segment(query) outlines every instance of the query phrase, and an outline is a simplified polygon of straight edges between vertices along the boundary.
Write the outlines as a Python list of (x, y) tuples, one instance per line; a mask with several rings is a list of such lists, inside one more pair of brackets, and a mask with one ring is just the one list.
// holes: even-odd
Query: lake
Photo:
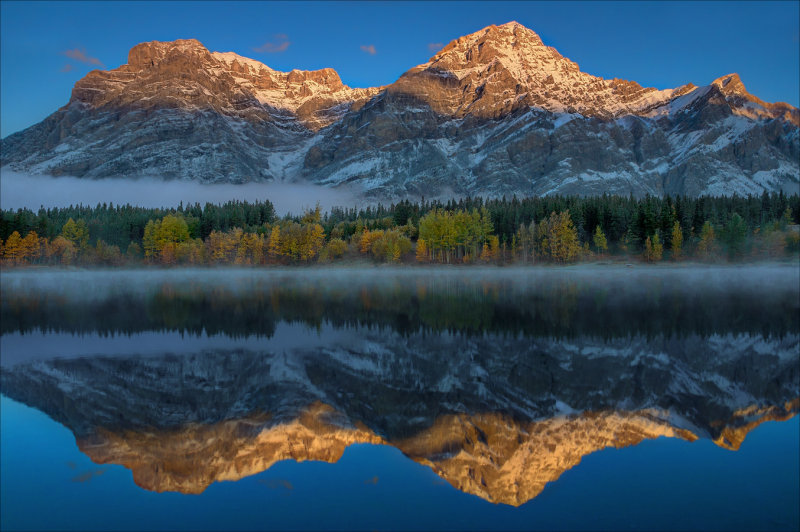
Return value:
[(0, 283), (1, 404), (0, 525), (4, 529), (370, 529), (609, 529), (796, 530), (800, 525), (800, 271), (796, 263), (753, 266), (589, 266), (550, 268), (339, 268), (67, 271), (39, 270), (4, 271)]

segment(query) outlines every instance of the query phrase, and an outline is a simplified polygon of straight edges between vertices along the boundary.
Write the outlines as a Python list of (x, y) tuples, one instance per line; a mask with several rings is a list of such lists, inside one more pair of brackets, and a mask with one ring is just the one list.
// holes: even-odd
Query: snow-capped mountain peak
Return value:
[(93, 177), (154, 175), (211, 182), (237, 182), (273, 180), (309, 181), (330, 186), (352, 185), (379, 199), (457, 194), (521, 195), (561, 193), (674, 194), (744, 194), (778, 190), (796, 192), (800, 187), (800, 115), (797, 108), (784, 103), (767, 103), (748, 93), (738, 74), (725, 75), (702, 87), (690, 83), (674, 88), (651, 88), (620, 78), (606, 79), (585, 72), (523, 25), (512, 21), (455, 39), (430, 58), (385, 87), (349, 88), (334, 69), (280, 71), (232, 52), (210, 52), (197, 39), (140, 43), (130, 51), (128, 63), (110, 71), (93, 70), (75, 84), (70, 102), (41, 123), (2, 141), (2, 165), (26, 172)]
[(461, 99), (448, 99), (450, 105), (438, 108), (439, 112), (449, 112), (456, 115), (473, 114), (496, 116), (520, 107), (535, 107), (554, 112), (566, 112), (610, 118), (622, 114), (638, 113), (664, 103), (672, 97), (676, 89), (660, 90), (642, 87), (637, 83), (619, 79), (608, 80), (582, 72), (578, 64), (563, 56), (553, 47), (546, 46), (536, 33), (515, 21), (499, 26), (490, 26), (479, 31), (452, 41), (426, 63), (418, 66), (404, 75), (412, 83), (401, 83), (403, 90), (416, 83), (420, 75), (438, 77), (442, 86), (448, 87), (455, 82), (461, 94)]

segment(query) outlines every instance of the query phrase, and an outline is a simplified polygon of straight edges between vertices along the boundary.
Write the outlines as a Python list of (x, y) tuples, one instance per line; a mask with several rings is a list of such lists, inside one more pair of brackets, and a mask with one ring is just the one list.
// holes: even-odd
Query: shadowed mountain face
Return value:
[[(591, 453), (610, 447), (624, 447), (662, 436), (688, 440), (709, 439), (725, 449), (738, 450), (748, 432), (764, 421), (788, 419), (800, 410), (800, 332), (795, 267), (734, 270), (625, 272), (624, 284), (612, 274), (540, 271), (525, 278), (510, 270), (492, 270), (493, 279), (459, 271), (435, 275), (425, 271), (386, 276), (380, 272), (326, 274), (267, 272), (119, 272), (91, 279), (77, 272), (45, 277), (22, 272), (2, 278), (3, 365), (0, 380), (2, 393), (48, 414), (74, 432), (79, 448), (95, 462), (121, 464), (132, 470), (135, 482), (146, 490), (200, 493), (214, 482), (254, 475), (285, 459), (338, 461), (347, 446), (356, 443), (388, 444), (432, 470), (458, 489), (501, 504), (522, 505)], [(79, 352), (70, 352), (68, 333), (81, 334)], [(587, 313), (597, 316), (597, 329), (582, 320)], [(524, 325), (531, 321), (544, 321), (543, 329)], [(83, 282), (91, 280), (95, 291), (83, 290)], [(131, 317), (130, 328), (124, 327), (123, 314)], [(43, 342), (53, 354), (41, 354)], [(616, 322), (603, 314), (620, 314)], [(691, 320), (705, 324), (692, 330)]]
[(645, 88), (632, 81), (600, 78), (580, 71), (578, 65), (544, 44), (536, 33), (515, 22), (489, 27), (451, 42), (427, 62), (414, 67), (386, 87), (356, 89), (345, 86), (334, 70), (278, 72), (257, 61), (229, 53), (211, 52), (195, 39), (141, 43), (130, 51), (128, 63), (110, 71), (92, 71), (75, 85), (70, 102), (41, 123), (2, 140), (2, 164), (19, 171), (85, 177), (156, 176), (206, 182), (307, 181), (335, 187), (347, 184), (373, 198), (391, 198), (464, 194), (616, 193), (621, 194), (742, 194), (778, 190), (796, 192), (800, 186), (800, 113), (785, 103), (767, 103), (748, 93), (738, 74), (728, 74), (701, 88), (690, 83), (674, 89)]

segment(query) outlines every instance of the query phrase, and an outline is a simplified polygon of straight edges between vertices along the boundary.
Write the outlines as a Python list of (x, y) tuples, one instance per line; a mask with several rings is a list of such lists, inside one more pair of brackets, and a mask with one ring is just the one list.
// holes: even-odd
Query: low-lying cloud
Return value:
[(441, 50), (444, 46), (444, 44), (439, 42), (435, 43), (430, 43), (427, 45), (430, 52), (435, 53), (436, 53)]
[(272, 202), (278, 215), (298, 214), (315, 207), (318, 201), (323, 211), (335, 206), (350, 207), (364, 204), (355, 191), (339, 188), (331, 188), (308, 184), (268, 183), (226, 184), (204, 184), (196, 182), (174, 180), (166, 181), (153, 178), (130, 179), (120, 178), (91, 179), (85, 178), (40, 176), (24, 174), (3, 169), (0, 173), (0, 209), (28, 208), (35, 211), (42, 207), (48, 208), (75, 205), (95, 206), (99, 203), (128, 204), (149, 208), (166, 207), (175, 207), (180, 204), (209, 203), (219, 204), (231, 200), (268, 200)]

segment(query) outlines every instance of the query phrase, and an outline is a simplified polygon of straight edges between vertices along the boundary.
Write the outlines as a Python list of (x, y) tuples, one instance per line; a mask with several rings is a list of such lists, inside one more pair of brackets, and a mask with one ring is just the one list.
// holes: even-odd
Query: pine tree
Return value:
[(738, 213), (734, 213), (730, 220), (722, 232), (722, 238), (727, 248), (730, 260), (742, 253), (747, 233), (747, 227), (745, 221)]

